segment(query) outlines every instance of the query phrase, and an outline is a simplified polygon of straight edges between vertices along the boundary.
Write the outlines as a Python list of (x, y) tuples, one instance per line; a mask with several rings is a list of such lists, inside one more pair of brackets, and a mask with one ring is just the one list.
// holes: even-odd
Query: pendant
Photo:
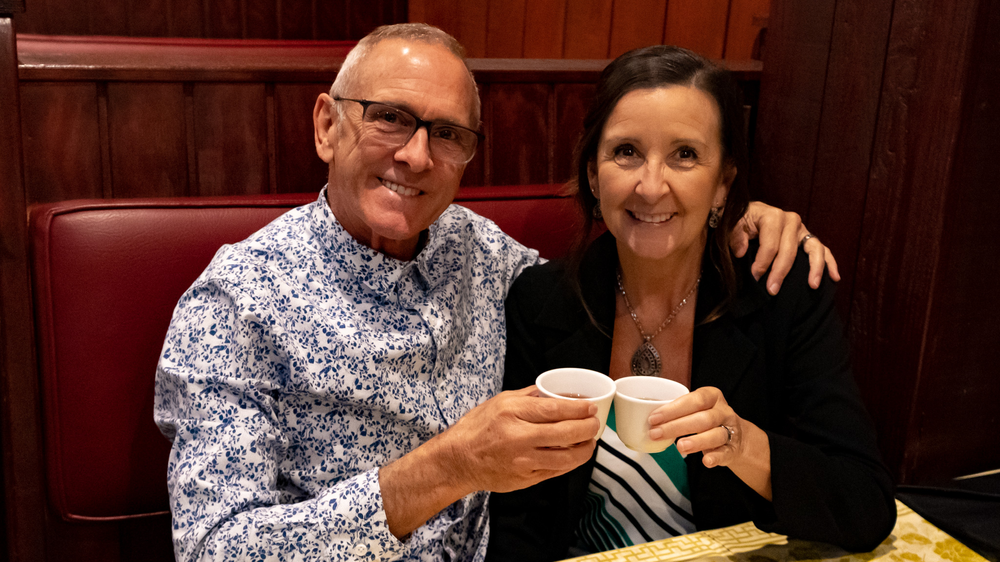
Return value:
[(649, 341), (646, 341), (638, 347), (632, 357), (631, 366), (632, 374), (640, 376), (659, 376), (661, 369), (661, 359), (657, 350)]

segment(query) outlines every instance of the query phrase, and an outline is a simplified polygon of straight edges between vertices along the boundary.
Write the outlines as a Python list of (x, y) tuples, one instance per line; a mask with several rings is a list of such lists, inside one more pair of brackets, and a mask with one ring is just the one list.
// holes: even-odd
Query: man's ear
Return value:
[(323, 93), (318, 96), (313, 112), (314, 136), (317, 154), (322, 160), (328, 164), (332, 162), (337, 139), (336, 125), (339, 118), (339, 113), (333, 105), (334, 101), (328, 94)]

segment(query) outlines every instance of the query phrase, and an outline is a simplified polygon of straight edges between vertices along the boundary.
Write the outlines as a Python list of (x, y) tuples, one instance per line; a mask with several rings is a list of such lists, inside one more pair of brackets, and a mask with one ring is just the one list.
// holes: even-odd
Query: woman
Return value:
[(552, 560), (752, 520), (760, 529), (830, 543), (855, 551), (871, 550), (892, 530), (895, 519), (892, 481), (879, 457), (875, 436), (850, 372), (846, 342), (834, 309), (834, 285), (826, 278), (817, 290), (806, 288), (807, 260), (802, 251), (781, 292), (772, 298), (748, 271), (754, 253), (734, 260), (725, 239), (747, 207), (747, 153), (739, 91), (728, 72), (682, 48), (656, 46), (629, 52), (612, 62), (602, 74), (577, 152), (577, 197), (588, 217), (602, 218), (608, 230), (569, 263), (553, 262), (526, 270), (513, 286), (507, 300), (508, 344), (504, 389), (524, 388), (548, 368), (577, 366), (609, 373), (613, 379), (636, 374), (667, 377), (690, 387), (691, 393), (652, 413), (650, 437), (677, 441), (663, 453), (650, 455), (625, 449), (613, 432), (613, 416), (590, 462), (563, 476), (512, 494), (495, 494), (491, 500), (490, 560)]

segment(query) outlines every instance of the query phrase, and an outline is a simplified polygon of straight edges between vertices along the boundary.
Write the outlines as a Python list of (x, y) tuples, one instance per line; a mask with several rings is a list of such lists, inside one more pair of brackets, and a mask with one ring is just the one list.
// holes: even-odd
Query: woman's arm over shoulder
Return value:
[(770, 300), (767, 329), (786, 339), (767, 350), (781, 363), (768, 366), (780, 373), (785, 427), (777, 431), (768, 431), (771, 453), (772, 502), (776, 518), (772, 529), (797, 538), (828, 542), (853, 551), (872, 550), (892, 531), (896, 515), (892, 479), (881, 459), (874, 428), (860, 395), (850, 366), (849, 347), (836, 307), (835, 283), (826, 276), (816, 290), (808, 288), (805, 281), (809, 271), (808, 258), (800, 251), (783, 291)]

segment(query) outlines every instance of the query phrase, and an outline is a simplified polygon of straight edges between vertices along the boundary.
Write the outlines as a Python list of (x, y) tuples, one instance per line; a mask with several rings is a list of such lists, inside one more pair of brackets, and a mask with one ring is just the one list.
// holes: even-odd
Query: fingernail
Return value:
[(663, 437), (663, 429), (656, 427), (658, 428), (652, 428), (649, 433), (650, 439), (657, 440)]
[(704, 464), (707, 468), (711, 468), (715, 466), (715, 462), (713, 458), (709, 457), (705, 457), (704, 460)]
[(588, 415), (590, 416), (594, 416), (598, 413), (598, 408), (595, 404), (591, 403), (589, 408), (588, 411)]
[(648, 418), (648, 422), (650, 426), (654, 426), (659, 425), (663, 422), (663, 416), (660, 414), (653, 414)]
[(769, 293), (773, 296), (774, 295), (778, 294), (780, 288), (780, 284), (776, 283), (772, 283), (768, 288)]

